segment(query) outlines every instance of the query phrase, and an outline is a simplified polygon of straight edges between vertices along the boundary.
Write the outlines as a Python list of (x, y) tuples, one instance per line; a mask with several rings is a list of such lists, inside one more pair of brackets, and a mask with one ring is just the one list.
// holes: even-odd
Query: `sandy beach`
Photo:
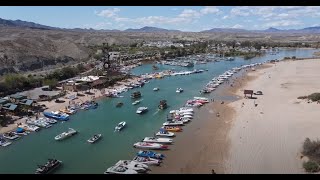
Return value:
[[(318, 121), (320, 104), (314, 103), (307, 103), (307, 101), (297, 99), (297, 97), (311, 94), (318, 91), (320, 86), (318, 70), (320, 66), (319, 60), (315, 59), (311, 60), (292, 61), (291, 60), (279, 62), (275, 64), (270, 63), (253, 71), (249, 70), (236, 79), (232, 80), (233, 87), (226, 87), (224, 91), (217, 92), (217, 96), (232, 95), (238, 98), (238, 100), (221, 104), (221, 101), (210, 103), (196, 112), (197, 116), (190, 126), (184, 128), (184, 132), (179, 134), (175, 139), (175, 144), (170, 151), (164, 153), (167, 157), (162, 166), (153, 169), (152, 173), (173, 173), (210, 174), (212, 169), (217, 173), (229, 173), (233, 174), (244, 173), (304, 173), (302, 163), (305, 158), (302, 158), (300, 153), (304, 139), (307, 137), (315, 139), (320, 137), (320, 132), (318, 129), (320, 122)], [(245, 99), (243, 93), (243, 89), (250, 89), (256, 91), (262, 91), (263, 95), (253, 95), (258, 99)], [(220, 118), (216, 117), (216, 112), (220, 112)]]
[[(248, 76), (255, 77), (252, 81), (248, 82), (243, 88), (238, 89), (237, 95), (243, 96), (243, 89), (251, 89), (255, 91), (261, 90), (264, 95), (258, 96), (254, 96), (258, 99), (242, 99), (229, 104), (235, 111), (235, 115), (232, 121), (232, 125), (229, 136), (230, 142), (230, 146), (228, 158), (226, 162), (226, 173), (303, 173), (302, 164), (300, 153), (304, 139), (307, 137), (315, 139), (320, 137), (320, 132), (318, 128), (320, 124), (319, 120), (319, 111), (320, 105), (316, 103), (308, 103), (304, 100), (298, 100), (297, 97), (311, 94), (315, 92), (319, 92), (320, 84), (320, 74), (318, 73), (320, 66), (319, 60), (287, 61), (280, 62), (269, 68), (249, 73)], [(254, 103), (258, 104), (255, 108)]]

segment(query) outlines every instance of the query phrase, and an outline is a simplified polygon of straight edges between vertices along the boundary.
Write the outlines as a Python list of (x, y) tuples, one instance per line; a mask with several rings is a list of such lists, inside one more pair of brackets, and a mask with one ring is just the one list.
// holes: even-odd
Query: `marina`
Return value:
[[(146, 85), (142, 87), (137, 87), (141, 94), (132, 96), (133, 91), (129, 90), (121, 93), (122, 98), (121, 101), (125, 104), (131, 104), (135, 102), (136, 98), (140, 98), (142, 93), (144, 101), (139, 101), (140, 107), (148, 107), (148, 112), (142, 116), (136, 115), (137, 106), (125, 106), (122, 108), (116, 108), (115, 104), (119, 102), (117, 98), (101, 99), (97, 100), (99, 106), (92, 106), (96, 108), (91, 111), (80, 111), (70, 116), (68, 121), (57, 119), (58, 121), (54, 127), (43, 130), (36, 133), (31, 133), (26, 137), (22, 138), (5, 148), (1, 147), (0, 156), (0, 173), (34, 173), (35, 162), (43, 162), (44, 157), (56, 157), (64, 162), (65, 166), (56, 170), (55, 173), (95, 173), (100, 174), (106, 171), (106, 169), (114, 165), (121, 159), (133, 159), (138, 151), (132, 145), (145, 137), (148, 137), (158, 132), (170, 111), (179, 108), (188, 104), (195, 108), (194, 117), (188, 109), (181, 109), (177, 114), (184, 114), (185, 119), (197, 119), (195, 106), (201, 106), (208, 102), (206, 101), (213, 97), (217, 100), (224, 100), (225, 97), (215, 97), (213, 88), (219, 88), (225, 80), (237, 74), (240, 70), (239, 68), (251, 68), (251, 66), (243, 66), (251, 64), (253, 66), (275, 58), (281, 59), (285, 56), (310, 57), (314, 51), (310, 49), (301, 49), (291, 50), (280, 50), (277, 54), (270, 56), (257, 57), (250, 60), (246, 60), (236, 57), (234, 61), (230, 61), (210, 62), (206, 64), (195, 64), (193, 68), (200, 69), (209, 69), (200, 73), (195, 73), (191, 76), (179, 76), (170, 74), (169, 78), (154, 78)], [(65, 141), (58, 142), (54, 141), (53, 137), (70, 127), (77, 129), (80, 133), (76, 136)], [(97, 132), (103, 132), (104, 138), (98, 143), (93, 146), (91, 146), (84, 142), (90, 137)], [(148, 77), (145, 73), (150, 73), (152, 65), (148, 64), (132, 69), (132, 73), (138, 75), (145, 74), (141, 77)], [(120, 133), (113, 133), (115, 124), (118, 124), (120, 118), (126, 121), (131, 125), (126, 130)], [(165, 98), (170, 107), (159, 111), (159, 102)], [(181, 130), (179, 127), (167, 127), (173, 131), (175, 135), (179, 136), (179, 133), (187, 133), (187, 125), (183, 132), (175, 132)], [(168, 65), (158, 65), (159, 69), (155, 71), (161, 72), (170, 70), (172, 67)], [(185, 68), (177, 66), (175, 70), (182, 71), (187, 75)], [(176, 91), (177, 87), (181, 88), (186, 91), (177, 95)], [(155, 93), (152, 89), (157, 86), (162, 90)], [(200, 90), (213, 92), (200, 95)], [(88, 167), (95, 165), (94, 170), (83, 165), (84, 160)], [(144, 143), (139, 143), (139, 147), (146, 147)], [(43, 154), (40, 156), (31, 156), (35, 153)], [(57, 117), (53, 112), (48, 116)], [(89, 154), (95, 154), (94, 156), (86, 157)], [(154, 146), (154, 148), (160, 148), (163, 146)], [(19, 159), (19, 164), (13, 163)], [(66, 152), (75, 152), (71, 155)], [(9, 167), (16, 166), (15, 170)], [(191, 72), (198, 72), (192, 69)], [(31, 127), (35, 123), (28, 125)], [(175, 147), (170, 145), (170, 149)]]

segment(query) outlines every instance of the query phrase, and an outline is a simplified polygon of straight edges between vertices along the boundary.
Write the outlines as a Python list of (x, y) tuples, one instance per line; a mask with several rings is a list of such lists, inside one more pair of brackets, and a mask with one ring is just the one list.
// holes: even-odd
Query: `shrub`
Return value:
[(303, 164), (303, 168), (304, 168), (306, 172), (317, 172), (319, 171), (319, 167), (318, 163), (317, 163), (313, 161), (307, 161), (309, 162), (304, 162)]
[(310, 95), (309, 94), (308, 99), (309, 99), (313, 101), (317, 101), (320, 100), (320, 93), (314, 93)]
[(296, 99), (307, 99), (309, 97), (305, 96), (300, 96)]
[(306, 138), (303, 145), (303, 152), (302, 152), (304, 155), (317, 157), (318, 156), (320, 155), (320, 142), (319, 140), (313, 141), (312, 141), (308, 138)]

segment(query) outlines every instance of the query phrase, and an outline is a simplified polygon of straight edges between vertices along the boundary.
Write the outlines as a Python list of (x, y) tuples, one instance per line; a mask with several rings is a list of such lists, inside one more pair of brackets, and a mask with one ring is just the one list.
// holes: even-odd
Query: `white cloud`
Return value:
[(230, 28), (240, 29), (238, 28), (243, 28), (243, 25), (237, 24), (233, 26)]
[(244, 6), (242, 7), (240, 7), (232, 8), (230, 12), (231, 16), (248, 16), (250, 15), (249, 8), (250, 7)]
[(304, 24), (300, 21), (292, 20), (279, 20), (281, 21), (276, 21), (270, 22), (263, 24), (263, 27), (267, 28), (272, 27), (280, 27), (295, 26)]
[(227, 15), (225, 16), (223, 16), (222, 19), (226, 19), (231, 18)]
[(206, 14), (214, 14), (221, 13), (221, 12), (217, 7), (211, 6), (207, 6), (199, 11), (201, 12), (199, 13)]
[(198, 12), (198, 11), (190, 9), (184, 9), (181, 14), (178, 15), (179, 17), (188, 18), (200, 17), (201, 15), (202, 14)]
[(99, 16), (104, 17), (108, 17), (108, 18), (117, 16), (117, 13), (121, 10), (118, 8), (112, 8), (114, 9), (109, 9), (103, 10), (99, 12), (95, 12), (95, 14), (97, 14)]

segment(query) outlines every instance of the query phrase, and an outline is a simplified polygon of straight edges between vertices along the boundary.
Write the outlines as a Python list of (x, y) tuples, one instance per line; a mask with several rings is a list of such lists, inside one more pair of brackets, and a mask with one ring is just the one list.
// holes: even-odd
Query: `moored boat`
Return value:
[(133, 102), (132, 105), (136, 105), (140, 103), (142, 101), (139, 100), (137, 100)]
[(0, 136), (0, 146), (4, 147), (7, 146), (11, 145), (13, 143), (9, 141), (4, 138), (2, 137), (4, 136)]
[(139, 107), (136, 112), (138, 114), (142, 114), (148, 111), (148, 108), (146, 107)]
[(163, 145), (158, 143), (152, 143), (142, 142), (138, 142), (134, 144), (133, 147), (143, 149), (148, 149), (161, 150), (168, 149), (168, 146), (167, 145)]
[(154, 152), (152, 151), (144, 151), (140, 150), (137, 154), (137, 156), (142, 157), (152, 158), (156, 159), (160, 159), (160, 160), (164, 159), (165, 156), (163, 154)]
[(182, 88), (178, 88), (177, 87), (176, 92), (179, 93), (183, 92), (183, 89)]
[(121, 122), (115, 127), (115, 131), (120, 131), (125, 127), (126, 123), (127, 122), (123, 121)]
[(60, 166), (61, 166), (62, 162), (62, 161), (54, 159), (48, 159), (48, 162), (44, 165), (38, 165), (38, 169), (37, 167), (35, 174), (48, 174), (52, 172)]
[(139, 173), (145, 173), (150, 170), (148, 166), (148, 165), (138, 162), (131, 160), (120, 160), (114, 165), (117, 166), (121, 166), (126, 167), (133, 170), (137, 171)]
[(174, 132), (178, 132), (182, 131), (182, 128), (177, 126), (163, 126), (162, 128), (166, 130), (167, 131)]
[(87, 140), (89, 143), (94, 143), (99, 140), (102, 136), (102, 134), (95, 134), (95, 135), (91, 137), (91, 138)]
[(133, 158), (133, 161), (139, 162), (147, 165), (155, 165), (159, 166), (161, 164), (161, 160), (148, 157), (144, 157), (136, 156)]
[(52, 118), (56, 120), (65, 121), (69, 120), (69, 115), (59, 112), (43, 112), (44, 116), (50, 118)]
[(159, 105), (158, 108), (161, 109), (166, 109), (167, 107), (167, 105), (166, 100), (161, 100)]
[(169, 137), (173, 137), (176, 135), (172, 132), (170, 132), (162, 128), (159, 130), (160, 131), (156, 133), (156, 136)]
[(20, 138), (20, 136), (15, 134), (12, 132), (8, 132), (6, 133), (5, 134), (4, 132), (3, 137), (10, 140), (15, 140), (19, 138)]
[(140, 98), (141, 96), (141, 92), (140, 91), (136, 91), (131, 94), (131, 98), (135, 99), (136, 98)]
[(113, 167), (109, 167), (104, 173), (105, 174), (138, 174), (138, 172), (132, 169), (126, 168), (128, 167), (120, 166), (111, 166)]
[(60, 134), (55, 137), (55, 140), (62, 140), (72, 136), (78, 132), (74, 130), (75, 129), (69, 128), (68, 131), (64, 132)]
[(168, 144), (174, 143), (173, 142), (173, 140), (169, 138), (163, 138), (149, 137), (145, 137), (143, 140), (143, 142), (155, 143)]

